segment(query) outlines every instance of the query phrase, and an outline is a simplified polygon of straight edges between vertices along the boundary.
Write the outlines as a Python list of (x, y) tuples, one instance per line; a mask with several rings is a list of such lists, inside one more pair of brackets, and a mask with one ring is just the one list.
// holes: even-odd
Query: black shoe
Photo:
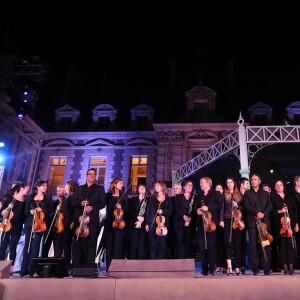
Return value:
[(259, 272), (253, 272), (254, 277), (255, 276), (259, 275)]
[(271, 272), (276, 273), (281, 273), (281, 270), (277, 268), (275, 268), (271, 270), (273, 271)]
[(265, 271), (264, 274), (264, 276), (270, 276), (271, 275), (270, 271)]
[(214, 272), (209, 272), (208, 275), (210, 276), (214, 276)]
[(246, 271), (246, 268), (245, 267), (241, 267), (241, 274), (243, 274), (244, 275)]
[(203, 272), (200, 273), (204, 276), (207, 276), (208, 274), (208, 272), (201, 271)]

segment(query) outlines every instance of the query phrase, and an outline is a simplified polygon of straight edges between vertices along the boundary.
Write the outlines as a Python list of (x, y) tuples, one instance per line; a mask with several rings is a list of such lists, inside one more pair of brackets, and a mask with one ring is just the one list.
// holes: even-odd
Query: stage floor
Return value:
[(95, 278), (85, 277), (84, 278), (71, 276), (63, 278), (53, 278), (19, 277), (18, 274), (14, 274), (7, 279), (0, 279), (0, 299), (7, 300), (31, 300), (38, 297), (44, 300), (51, 300), (59, 298), (66, 299), (99, 299), (124, 300), (141, 299), (145, 300), (176, 299), (194, 300), (199, 298), (208, 300), (213, 299), (231, 300), (236, 298), (243, 299), (265, 299), (280, 300), (284, 299), (295, 300), (299, 298), (300, 271), (296, 269), (296, 275), (285, 275), (282, 273), (274, 273), (270, 276), (264, 276), (262, 271), (259, 276), (254, 276), (251, 271), (246, 271), (246, 274), (242, 276), (228, 276), (224, 274), (212, 276), (203, 276), (199, 271), (197, 269), (193, 278), (146, 278), (124, 278), (120, 279), (111, 277), (102, 272)]

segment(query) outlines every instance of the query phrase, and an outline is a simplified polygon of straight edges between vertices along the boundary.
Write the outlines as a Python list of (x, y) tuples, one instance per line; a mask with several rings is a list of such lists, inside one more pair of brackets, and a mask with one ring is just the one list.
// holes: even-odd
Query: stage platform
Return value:
[(15, 274), (9, 278), (0, 280), (0, 299), (7, 300), (29, 300), (38, 298), (43, 300), (54, 299), (107, 299), (116, 300), (149, 299), (154, 300), (183, 299), (187, 300), (204, 299), (220, 299), (224, 300), (231, 299), (267, 299), (278, 300), (286, 299), (293, 300), (299, 299), (300, 271), (296, 269), (296, 275), (283, 275), (283, 273), (274, 273), (270, 276), (265, 276), (261, 275), (255, 276), (248, 270), (244, 276), (229, 276), (225, 275), (203, 276), (197, 269), (193, 278), (156, 278), (154, 273), (152, 278), (112, 278), (101, 272), (96, 278), (74, 278), (71, 276), (63, 278), (40, 278), (30, 277), (22, 278)]

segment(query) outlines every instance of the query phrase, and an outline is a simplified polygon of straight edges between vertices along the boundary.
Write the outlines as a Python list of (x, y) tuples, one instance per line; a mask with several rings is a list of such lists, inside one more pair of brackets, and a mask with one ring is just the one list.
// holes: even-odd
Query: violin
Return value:
[(112, 224), (113, 228), (117, 228), (122, 229), (125, 227), (125, 222), (123, 218), (124, 216), (124, 211), (120, 208), (116, 208), (114, 211), (114, 215), (115, 219)]
[[(58, 213), (56, 217), (55, 224), (53, 230), (57, 232), (58, 233), (62, 233), (64, 230), (64, 225), (63, 223), (64, 217), (63, 213), (59, 212)], [(62, 202), (62, 200), (59, 200), (59, 204), (61, 208)]]
[[(34, 222), (32, 230), (34, 232), (43, 232), (45, 231), (47, 227), (45, 221), (44, 223), (44, 219), (45, 215), (43, 211), (36, 211), (34, 215)], [(37, 203), (37, 208), (39, 208), (40, 201), (36, 201)]]
[(158, 215), (156, 218), (157, 227), (156, 230), (156, 235), (160, 236), (164, 236), (167, 235), (168, 231), (166, 226), (165, 225), (165, 221), (166, 223), (165, 217), (161, 215)]
[(9, 208), (3, 215), (3, 220), (0, 224), (0, 228), (1, 232), (6, 232), (12, 229), (11, 221), (12, 217), (13, 219), (14, 214), (12, 210), (14, 201), (13, 201), (9, 207)]
[(244, 231), (245, 226), (244, 222), (242, 220), (242, 215), (241, 211), (235, 208), (232, 212), (232, 216), (234, 220), (232, 224), (233, 229), (238, 229), (242, 231), (243, 229)]
[(261, 243), (266, 242), (266, 241), (270, 243), (273, 241), (273, 237), (272, 236), (267, 230), (267, 225), (264, 223), (260, 221), (262, 220), (257, 219), (257, 227), (261, 241)]
[(216, 230), (216, 225), (212, 220), (212, 215), (209, 211), (203, 212), (205, 211), (202, 211), (202, 215), (204, 230), (207, 232), (212, 232)]
[(289, 217), (288, 210), (286, 205), (283, 206), (286, 208), (286, 212), (284, 212), (284, 216), (282, 217), (281, 218), (282, 229), (281, 227), (280, 231), (280, 235), (290, 238), (293, 236), (293, 232), (291, 226), (291, 221)]
[(78, 237), (87, 237), (89, 234), (89, 228), (87, 226), (90, 220), (89, 216), (87, 216), (86, 208), (87, 202), (84, 205), (83, 213), (79, 218), (79, 223), (80, 221), (79, 227), (76, 228), (75, 233), (77, 237), (77, 241), (78, 241)]

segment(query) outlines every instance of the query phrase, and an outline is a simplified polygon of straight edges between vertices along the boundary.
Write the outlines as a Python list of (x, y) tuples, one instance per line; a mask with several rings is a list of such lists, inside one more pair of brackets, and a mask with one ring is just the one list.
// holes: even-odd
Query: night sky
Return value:
[[(39, 99), (35, 116), (41, 126), (46, 129), (50, 125), (43, 122), (50, 113), (53, 118), (55, 109), (68, 104), (90, 115), (93, 108), (102, 103), (111, 103), (119, 112), (125, 106), (129, 109), (143, 102), (155, 108), (155, 122), (172, 121), (185, 109), (185, 93), (200, 82), (217, 92), (216, 105), (217, 113), (221, 115), (223, 121), (233, 122), (237, 120), (240, 110), (247, 120), (247, 107), (258, 102), (263, 102), (274, 107), (274, 120), (277, 125), (282, 123), (286, 106), (300, 98), (300, 67), (299, 50), (297, 39), (293, 34), (293, 27), (296, 23), (293, 8), (272, 7), (272, 15), (268, 8), (256, 7), (226, 7), (205, 8), (200, 1), (189, 1), (184, 4), (168, 4), (163, 1), (109, 1), (102, 3), (96, 1), (74, 4), (70, 1), (49, 1), (45, 4), (38, 1), (27, 1), (21, 4), (13, 1), (3, 1), (0, 13), (0, 53), (29, 58), (37, 54), (47, 67), (46, 81), (37, 83), (32, 82), (26, 83), (38, 91)], [(42, 109), (46, 104), (47, 110)]]

